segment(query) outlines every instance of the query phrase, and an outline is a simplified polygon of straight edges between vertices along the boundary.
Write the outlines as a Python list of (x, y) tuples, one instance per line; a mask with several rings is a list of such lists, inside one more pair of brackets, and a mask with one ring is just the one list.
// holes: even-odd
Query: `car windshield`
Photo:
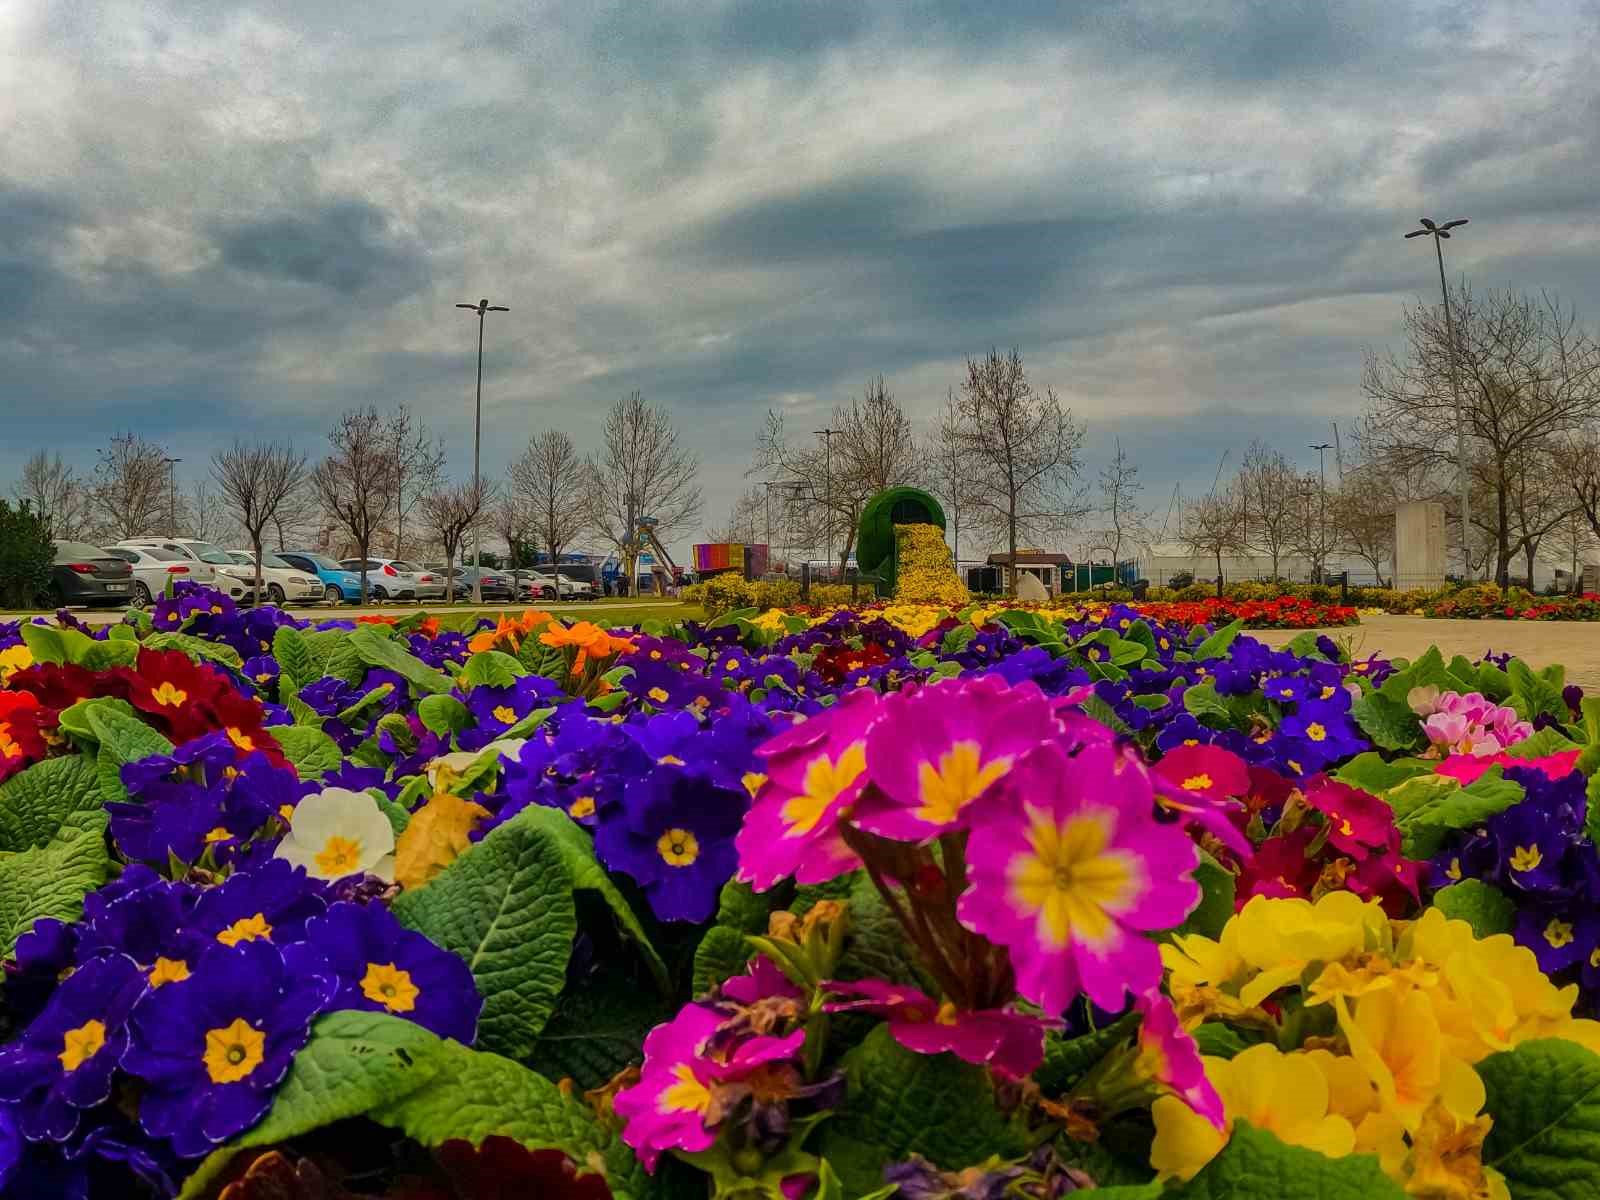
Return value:
[(269, 553), (264, 553), (261, 560), (263, 567), (277, 569), (294, 569), (288, 562), (277, 556)]
[(55, 545), (55, 561), (66, 562), (106, 558), (107, 554), (97, 547), (85, 543), (69, 541), (57, 541)]
[(217, 547), (206, 543), (196, 541), (187, 543), (190, 550), (203, 562), (218, 565), (236, 565), (236, 560), (225, 551)]
[(320, 570), (338, 572), (347, 570), (340, 563), (324, 555), (316, 554), (308, 554), (301, 556), (308, 559)]
[(391, 564), (396, 571), (407, 573), (415, 573), (420, 569), (413, 564), (402, 560), (395, 560)]
[(240, 552), (232, 552), (230, 556), (232, 560), (235, 564), (247, 566), (253, 566), (253, 559), (247, 554)]

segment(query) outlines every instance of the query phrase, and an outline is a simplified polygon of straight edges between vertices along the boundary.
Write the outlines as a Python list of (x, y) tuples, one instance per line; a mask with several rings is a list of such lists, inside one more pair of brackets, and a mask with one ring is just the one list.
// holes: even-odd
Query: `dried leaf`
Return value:
[(396, 880), (407, 889), (421, 888), (470, 846), (469, 835), (479, 822), (490, 816), (489, 810), (480, 805), (449, 793), (440, 793), (415, 812), (396, 843)]

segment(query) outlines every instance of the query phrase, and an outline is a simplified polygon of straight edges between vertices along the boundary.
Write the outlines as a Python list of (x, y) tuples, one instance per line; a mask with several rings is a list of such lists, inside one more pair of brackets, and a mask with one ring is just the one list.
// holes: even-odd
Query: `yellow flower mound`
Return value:
[(930, 603), (958, 609), (970, 601), (970, 593), (957, 574), (942, 530), (937, 525), (921, 523), (896, 525), (897, 556), (895, 600), (901, 603)]
[[(1478, 939), (1469, 925), (1431, 908), (1413, 922), (1390, 921), (1376, 902), (1364, 903), (1350, 892), (1333, 892), (1316, 901), (1256, 897), (1229, 921), (1217, 939), (1179, 935), (1161, 949), (1170, 993), (1187, 1028), (1216, 1019), (1269, 1034), (1266, 1042), (1229, 1059), (1204, 1058), (1205, 1071), (1224, 1103), (1228, 1127), (1241, 1118), (1288, 1141), (1329, 1154), (1372, 1153), (1409, 1196), (1501, 1200), (1508, 1195), (1503, 1179), (1482, 1164), (1482, 1143), (1493, 1125), (1474, 1063), (1535, 1038), (1563, 1038), (1600, 1049), (1600, 1023), (1571, 1017), (1578, 985), (1559, 988), (1543, 975), (1532, 952), (1504, 934)], [(1150, 1161), (1163, 1177), (1189, 1179), (1219, 1152), (1228, 1138), (1175, 1097), (1163, 1097), (1152, 1108), (1156, 1131)], [(1279, 1014), (1294, 1012), (1297, 993), (1309, 1030), (1300, 1048), (1284, 1050)]]

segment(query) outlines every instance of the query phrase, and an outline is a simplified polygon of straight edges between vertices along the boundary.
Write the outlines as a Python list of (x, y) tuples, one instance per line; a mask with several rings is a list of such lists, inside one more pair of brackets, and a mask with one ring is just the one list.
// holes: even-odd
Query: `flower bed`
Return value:
[(1515, 660), (1354, 660), (1314, 632), (1275, 650), (1228, 626), (1114, 605), (1051, 613), (893, 606), (860, 614), (735, 613), (713, 626), (564, 624), (547, 616), (304, 621), (190, 589), (119, 627), (89, 631), (68, 618), (0, 627), (0, 899), (8, 955), (0, 1076), (0, 1195), (495, 1196), (1048, 1197), (1098, 1185), (1111, 1197), (1526, 1196), (1600, 1194), (1593, 1096), (1600, 1093), (1600, 941), (1588, 788), (1600, 759), (1600, 703)]
[(1600, 621), (1600, 595), (1586, 594), (1579, 596), (1536, 596), (1518, 587), (1502, 592), (1496, 585), (1488, 584), (1462, 588), (1433, 600), (1421, 609), (1423, 615), (1432, 618), (1550, 621)]

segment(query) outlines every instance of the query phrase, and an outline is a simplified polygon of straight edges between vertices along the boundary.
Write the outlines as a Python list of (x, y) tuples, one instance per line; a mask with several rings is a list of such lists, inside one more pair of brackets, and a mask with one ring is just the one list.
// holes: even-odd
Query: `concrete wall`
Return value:
[(1395, 573), (1397, 585), (1407, 588), (1440, 586), (1444, 581), (1446, 558), (1445, 515), (1443, 505), (1436, 502), (1414, 502), (1400, 506), (1395, 513)]

